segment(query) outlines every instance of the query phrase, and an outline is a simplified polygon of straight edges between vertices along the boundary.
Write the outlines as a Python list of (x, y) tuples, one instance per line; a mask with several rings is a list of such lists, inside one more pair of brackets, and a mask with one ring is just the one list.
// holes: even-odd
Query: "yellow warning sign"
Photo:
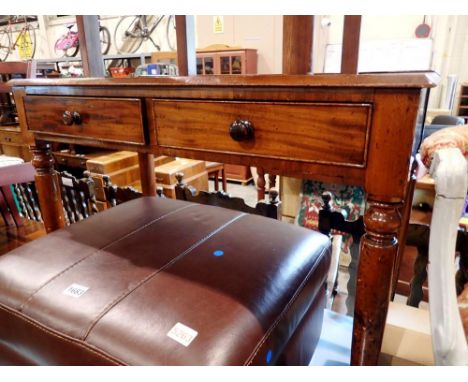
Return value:
[(21, 60), (25, 60), (32, 59), (33, 55), (33, 42), (29, 31), (22, 31), (19, 35), (16, 42), (18, 48), (19, 56)]
[(213, 16), (213, 33), (224, 33), (224, 20), (223, 16)]

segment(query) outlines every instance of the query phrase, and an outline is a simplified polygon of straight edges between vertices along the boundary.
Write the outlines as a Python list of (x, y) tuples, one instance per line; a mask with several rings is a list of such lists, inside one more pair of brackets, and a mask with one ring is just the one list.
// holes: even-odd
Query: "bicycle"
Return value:
[[(29, 23), (28, 16), (13, 16), (8, 18), (8, 23), (6, 27), (0, 30), (0, 61), (5, 61), (12, 52), (17, 48), (19, 52), (19, 58), (23, 60), (33, 59), (36, 48), (36, 42), (35, 29), (32, 24)], [(12, 24), (21, 22), (23, 18), (24, 25), (12, 45), (11, 43), (13, 39), (13, 32)]]
[(161, 49), (161, 27), (163, 20), (166, 20), (165, 36), (167, 47), (171, 50), (175, 50), (176, 46), (175, 21), (175, 16), (171, 15), (153, 16), (140, 15), (136, 16), (123, 16), (118, 23), (114, 32), (114, 41), (116, 48), (119, 53), (134, 53), (140, 48), (144, 41), (149, 40), (159, 52)]
[[(75, 57), (79, 50), (79, 37), (78, 32), (72, 31), (74, 24), (64, 25), (68, 28), (68, 32), (57, 40), (54, 45), (54, 50), (57, 57)], [(107, 27), (99, 25), (99, 31), (101, 47), (101, 51), (103, 55), (107, 54), (110, 48), (111, 42), (110, 32)]]

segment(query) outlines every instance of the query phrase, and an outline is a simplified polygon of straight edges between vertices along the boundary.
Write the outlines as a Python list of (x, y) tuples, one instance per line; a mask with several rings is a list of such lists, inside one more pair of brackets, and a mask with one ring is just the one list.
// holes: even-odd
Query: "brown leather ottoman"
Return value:
[(167, 199), (141, 198), (108, 210), (67, 228), (55, 232), (0, 257), (0, 364), (79, 365), (229, 365), (308, 364), (321, 331), (325, 293), (325, 283), (330, 260), (330, 244), (328, 238), (318, 233), (277, 221), (224, 209)]

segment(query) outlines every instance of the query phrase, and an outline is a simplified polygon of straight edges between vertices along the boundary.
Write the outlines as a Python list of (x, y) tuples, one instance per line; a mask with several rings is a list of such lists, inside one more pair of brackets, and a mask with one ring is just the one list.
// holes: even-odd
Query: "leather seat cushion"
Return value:
[(191, 365), (225, 365), (274, 364), (281, 359), (281, 355), (317, 296), (322, 296), (330, 260), (330, 241), (324, 235), (302, 228), (270, 219), (220, 208), (173, 200), (143, 197), (99, 213), (86, 220), (38, 239), (0, 257), (0, 363), (64, 365), (70, 364)]

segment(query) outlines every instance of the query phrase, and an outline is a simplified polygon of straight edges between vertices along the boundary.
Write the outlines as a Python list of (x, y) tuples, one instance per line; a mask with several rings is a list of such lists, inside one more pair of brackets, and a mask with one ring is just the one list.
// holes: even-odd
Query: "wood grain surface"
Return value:
[[(74, 98), (66, 97), (61, 98), (51, 97), (25, 96), (24, 100), (27, 121), (29, 130), (48, 133), (81, 137), (99, 138), (103, 140), (141, 144), (145, 143), (142, 119), (141, 104), (140, 99), (115, 99), (78, 97)], [(82, 120), (80, 124), (65, 125), (62, 120), (62, 115), (65, 111), (78, 112)]]
[[(367, 137), (371, 108), (369, 104), (332, 104), (266, 103), (219, 102), (154, 100), (154, 109), (157, 133), (157, 140), (160, 146), (196, 149), (219, 152), (241, 153), (245, 155), (297, 160), (312, 162), (325, 162), (353, 166), (364, 167)], [(254, 125), (254, 139), (240, 142), (232, 139), (229, 134), (229, 127), (237, 119), (246, 119)]]

